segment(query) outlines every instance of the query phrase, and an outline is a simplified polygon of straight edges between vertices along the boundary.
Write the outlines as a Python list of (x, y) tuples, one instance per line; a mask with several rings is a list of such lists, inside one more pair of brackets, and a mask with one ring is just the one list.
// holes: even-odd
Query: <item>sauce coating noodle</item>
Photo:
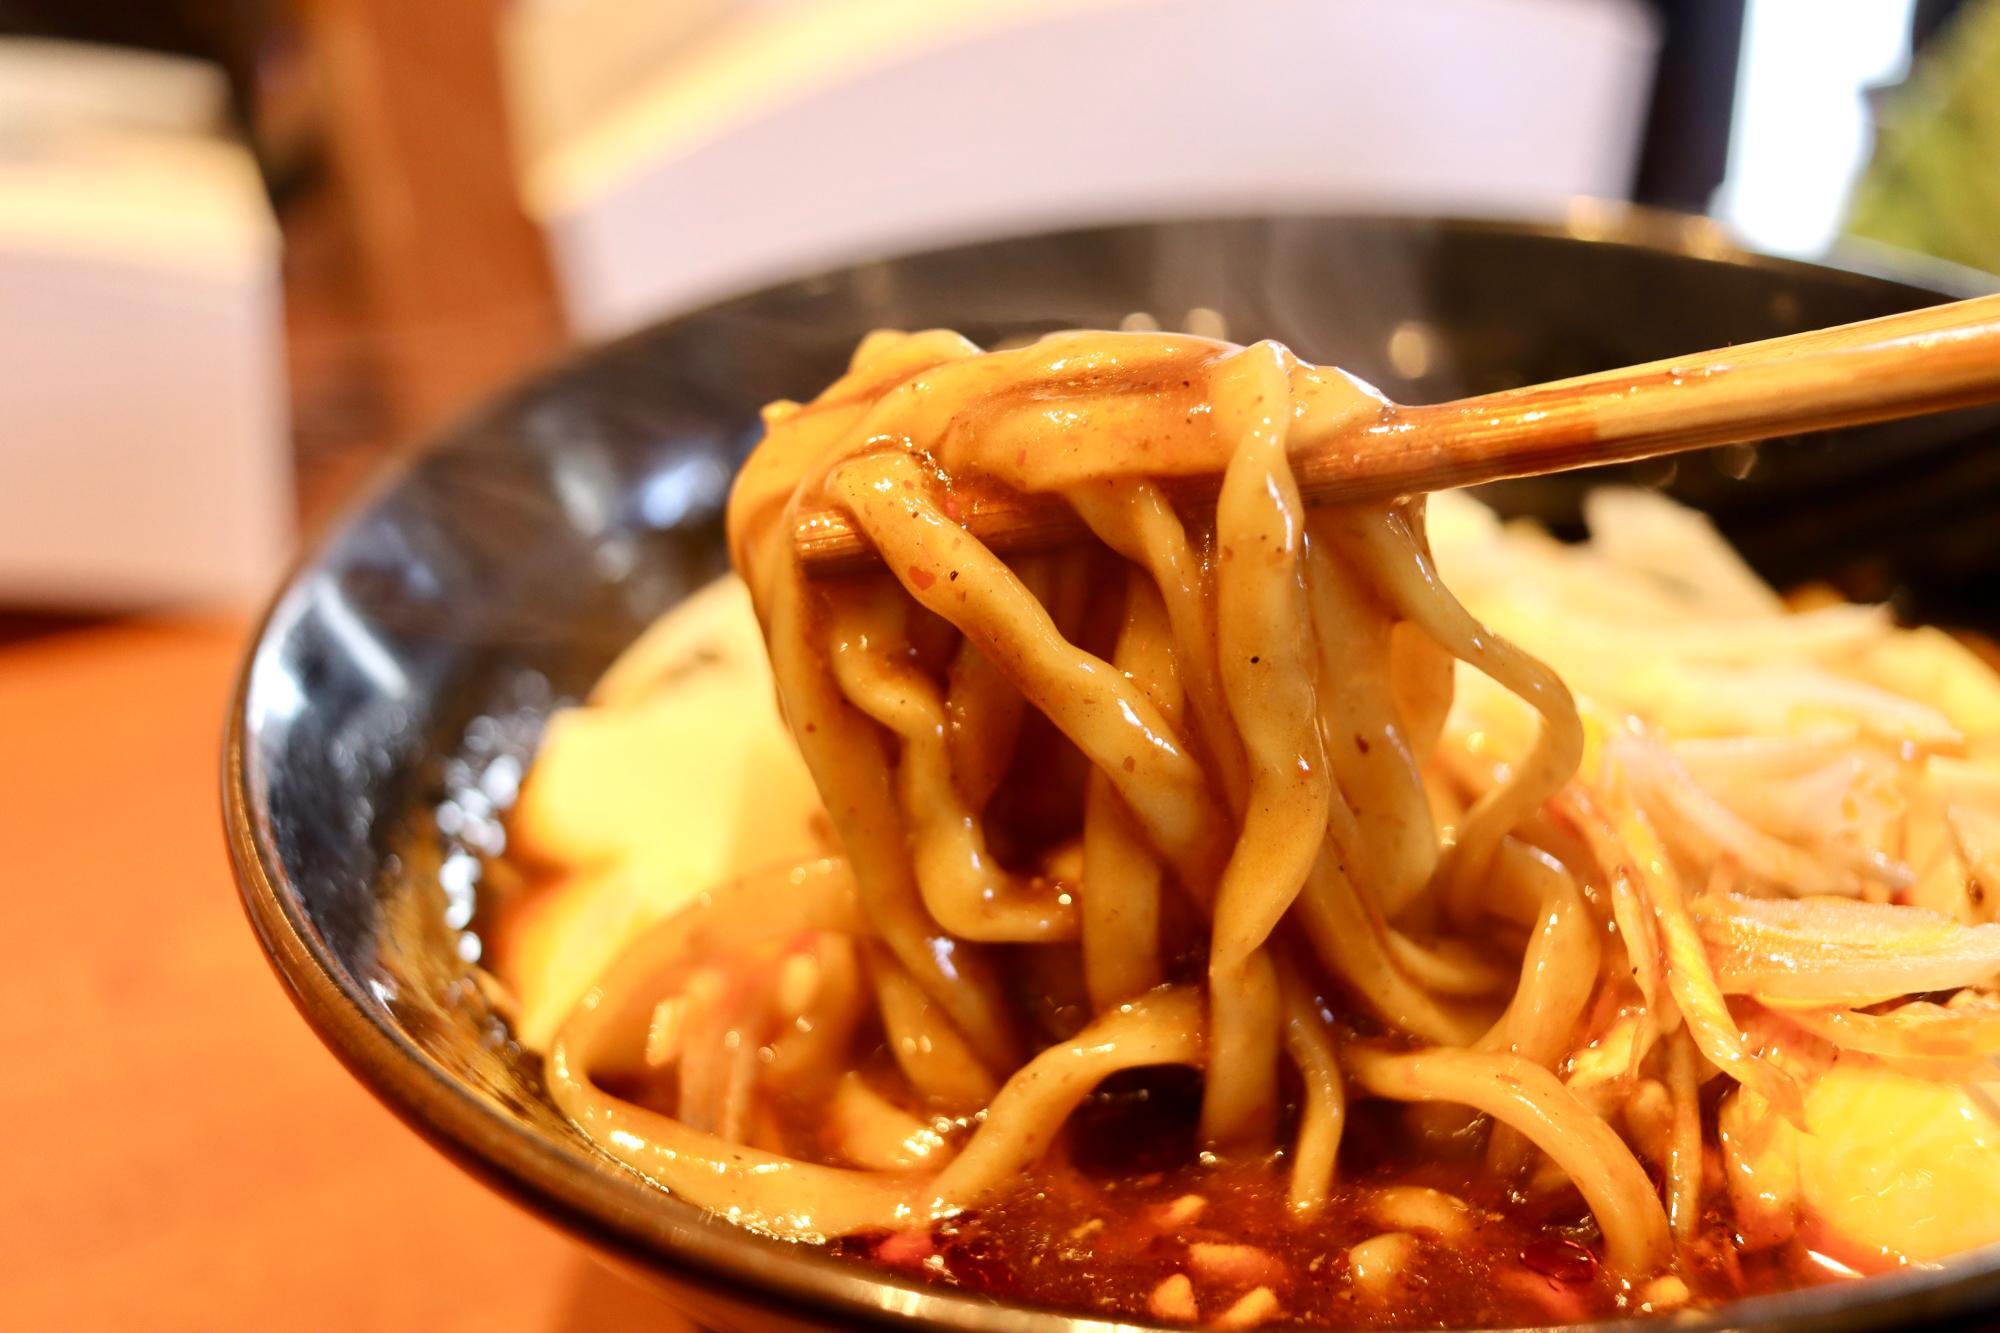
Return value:
[[(1861, 1272), (2000, 1238), (2000, 1224), (1923, 1177), (1928, 1158), (1860, 1158), (1848, 1109), (1893, 1100), (1985, 1110), (2000, 1040), (2000, 945), (1975, 874), (2000, 823), (2000, 683), (1962, 647), (1846, 605), (1789, 612), (1695, 519), (1650, 496), (1602, 501), (1591, 517), (1619, 534), (1576, 549), (1507, 529), (1460, 496), (1308, 512), (1291, 477), (1292, 452), (1379, 407), (1363, 386), (1283, 350), (1156, 333), (1070, 333), (993, 354), (941, 331), (870, 336), (844, 377), (810, 403), (775, 403), (730, 501), (729, 546), (763, 631), (779, 708), (824, 808), (818, 858), (755, 869), (640, 930), (548, 1042), (549, 1093), (595, 1144), (671, 1191), (747, 1226), (1003, 1296), (1232, 1328), (1274, 1322), (1550, 1321), (1670, 1309), (1807, 1280), (1822, 1252)], [(1062, 496), (1097, 539), (1074, 549), (1003, 558), (954, 521), (966, 498), (998, 488)], [(798, 515), (824, 503), (842, 508), (882, 555), (880, 573), (809, 579), (792, 544)], [(1934, 1189), (1942, 1202), (1893, 1235), (1842, 1211), (1877, 1188)], [(2000, 1134), (1975, 1126), (1931, 1151), (2000, 1170)], [(1200, 474), (1222, 478), (1206, 505), (1175, 489)], [(553, 750), (528, 784), (573, 780)], [(528, 847), (571, 845), (530, 826)]]

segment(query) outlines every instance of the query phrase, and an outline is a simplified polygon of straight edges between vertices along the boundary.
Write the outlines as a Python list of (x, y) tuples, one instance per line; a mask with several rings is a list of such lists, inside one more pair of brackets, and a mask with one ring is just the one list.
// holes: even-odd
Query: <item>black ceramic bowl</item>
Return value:
[[(1237, 338), (1276, 336), (1307, 357), (1352, 368), (1407, 402), (1439, 399), (1893, 312), (1964, 293), (1944, 270), (1899, 278), (1760, 258), (1730, 249), (1703, 223), (1654, 216), (1597, 214), (1586, 227), (1318, 217), (1192, 221), (1091, 229), (933, 251), (775, 287), (652, 327), (544, 375), (388, 472), (290, 577), (257, 634), (229, 720), (224, 791), (229, 838), (249, 915), (289, 993), (328, 1044), (393, 1110), (470, 1170), (614, 1257), (663, 1281), (696, 1317), (717, 1327), (1063, 1330), (1105, 1326), (899, 1281), (711, 1221), (593, 1150), (546, 1102), (536, 1062), (519, 1050), (473, 980), (480, 860), (548, 708), (580, 693), (642, 626), (724, 568), (720, 515), (732, 470), (756, 437), (756, 408), (773, 397), (810, 395), (837, 373), (858, 336), (871, 328), (951, 325), (984, 342), (1151, 311), (1170, 324), (1196, 305), (1220, 310)], [(2000, 459), (1993, 416), (1960, 415), (1766, 447), (1746, 473), (1743, 453), (1682, 459), (1670, 485), (1712, 511), (1755, 562), (1779, 581), (1828, 576), (1951, 621), (2000, 615), (1985, 593), (2000, 568)], [(1988, 1251), (1935, 1270), (1747, 1302), (1710, 1321), (1771, 1328), (1898, 1327), (2000, 1316), (2000, 1254)], [(1562, 522), (1572, 514), (1579, 483), (1566, 478), (1503, 489), (1500, 502)]]

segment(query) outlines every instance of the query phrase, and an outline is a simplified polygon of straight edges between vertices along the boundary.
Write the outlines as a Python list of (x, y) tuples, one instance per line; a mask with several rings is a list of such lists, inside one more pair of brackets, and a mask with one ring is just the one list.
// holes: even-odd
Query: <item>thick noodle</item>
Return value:
[[(777, 403), (730, 500), (729, 543), (764, 630), (782, 713), (821, 795), (838, 856), (726, 886), (641, 936), (577, 1006), (547, 1055), (551, 1095), (595, 1144), (665, 1187), (746, 1225), (800, 1239), (916, 1229), (1003, 1196), (1059, 1142), (1067, 1118), (1113, 1074), (1171, 1064), (1200, 1071), (1199, 1148), (1228, 1160), (1278, 1163), (1292, 1222), (1314, 1226), (1358, 1186), (1341, 1178), (1351, 1101), (1390, 1100), (1415, 1136), (1483, 1134), (1470, 1157), (1521, 1198), (1581, 1197), (1619, 1280), (1660, 1282), (1701, 1236), (1706, 1078), (1718, 1071), (1796, 1121), (1801, 1089), (1747, 1032), (1752, 1010), (1806, 990), (1803, 981), (1765, 977), (1726, 946), (1773, 912), (1729, 895), (1735, 874), (1815, 892), (1890, 884), (1849, 838), (1840, 863), (1815, 858), (1781, 821), (1695, 784), (1714, 761), (1636, 729), (1616, 741), (1545, 663), (1489, 630), (1444, 586), (1426, 529), (1426, 500), (1308, 512), (1292, 471), (1297, 451), (1385, 408), (1365, 389), (1267, 342), (1248, 347), (1164, 334), (1066, 334), (991, 354), (945, 332), (872, 335), (845, 376), (810, 404)], [(1890, 1014), (1801, 1011), (1786, 1030), (1887, 1059), (1942, 1050), (1961, 1065), (2000, 1049), (1992, 1018), (1912, 1005)], [(1069, 505), (1094, 541), (1003, 559), (958, 522), (969, 506), (1011, 491)], [(876, 572), (811, 578), (793, 541), (804, 514), (836, 506), (880, 555)], [(1351, 1247), (1356, 1291), (1392, 1291), (1419, 1241), (1400, 1230)], [(1202, 1262), (1239, 1264), (1231, 1298), (1267, 1318), (1279, 1307), (1253, 1247), (1209, 1244)], [(1414, 1232), (1459, 1233), (1467, 1208), (1442, 1193), (1404, 1190), (1426, 1201)], [(1954, 807), (1914, 835), (1943, 850), (1983, 828)], [(1810, 652), (1853, 652), (1879, 622), (1855, 617)], [(1788, 900), (1793, 934), (1839, 925), (1824, 909)], [(1192, 1318), (1186, 1279), (1160, 1284), (1153, 1308)], [(1706, 629), (1692, 640), (1713, 658), (1740, 641)], [(1803, 642), (1764, 625), (1740, 644)], [(1962, 931), (1944, 942), (1970, 958), (1985, 938)], [(1821, 683), (1815, 706), (1859, 696)], [(1556, 559), (1524, 538), (1520, 562)]]
[[(1595, 972), (1531, 950), (1522, 987), (1497, 1029), (1485, 1002), (1502, 974), (1477, 956), (1398, 935), (1389, 919), (1407, 912), (1434, 918), (1442, 858), (1419, 759), (1436, 746), (1450, 687), (1433, 665), (1453, 655), (1486, 668), (1550, 718), (1536, 761), (1473, 809), (1457, 842), (1455, 874), (1480, 874), (1514, 821), (1559, 785), (1575, 762), (1575, 715), (1549, 673), (1484, 633), (1438, 585), (1410, 513), (1397, 509), (1308, 517), (1290, 473), (1289, 451), (1375, 405), (1345, 377), (1305, 366), (1273, 343), (1242, 348), (1172, 336), (1076, 335), (986, 356), (945, 334), (869, 339), (848, 378), (810, 405), (779, 404), (732, 500), (731, 545), (764, 621), (781, 702), (851, 866), (878, 1022), (913, 1106), (986, 1115), (939, 1181), (954, 1182), (998, 1154), (1018, 1168), (1090, 1086), (1074, 1080), (1145, 1058), (1204, 1066), (1203, 1139), (1254, 1149), (1278, 1128), (1288, 1063), (1301, 1096), (1289, 1199), (1302, 1216), (1321, 1208), (1333, 1180), (1347, 1092), (1328, 995), (1420, 1040), (1467, 1046), (1489, 1028), (1545, 1066)], [(783, 1230), (843, 1231), (916, 1203), (908, 1185), (872, 1177), (847, 1205), (822, 1197), (850, 1181), (809, 1163), (722, 1171), (730, 1190), (710, 1188), (723, 1148), (690, 1135), (709, 1124), (644, 1123), (589, 1078), (637, 1032), (628, 986), (659, 999), (663, 975), (622, 966), (603, 982), (557, 1044), (554, 1082), (581, 1123), (655, 1178)], [(1088, 620), (1050, 560), (1003, 561), (952, 521), (959, 480), (1062, 494), (1130, 573), (1098, 652), (1073, 637)], [(1075, 883), (996, 853), (989, 813), (1021, 746), (1030, 709), (1086, 759)], [(1020, 1029), (982, 947), (1052, 948), (1074, 939), (1096, 1030), (1145, 1035), (1023, 1060)], [(791, 551), (792, 516), (819, 499), (840, 505), (881, 554), (887, 574), (815, 585)], [(876, 1089), (847, 1082), (836, 1096), (862, 1159), (900, 1162), (911, 1130)], [(1167, 917), (1193, 915), (1207, 939), (1206, 1000), (1168, 991)], [(1197, 540), (1161, 482), (1207, 470), (1224, 475), (1210, 535)], [(687, 1051), (672, 1072), (684, 1106), (719, 1102), (738, 1064)], [(694, 1012), (735, 1051), (758, 1037), (756, 1013), (712, 1006)], [(940, 665), (914, 620), (934, 616), (958, 637)], [(1574, 894), (1550, 904), (1544, 936), (1574, 938)], [(1041, 1078), (1053, 1058), (1069, 1082)]]

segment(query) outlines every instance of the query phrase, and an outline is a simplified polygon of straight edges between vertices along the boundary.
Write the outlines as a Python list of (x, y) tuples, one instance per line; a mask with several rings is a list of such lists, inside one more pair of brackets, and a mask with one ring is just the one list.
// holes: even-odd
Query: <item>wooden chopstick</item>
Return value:
[[(1380, 502), (1400, 496), (1937, 412), (2000, 401), (2000, 294), (1829, 328), (1429, 406), (1386, 404), (1378, 417), (1298, 450), (1292, 460), (1302, 497), (1310, 505)], [(1081, 537), (1083, 529), (1066, 505), (1054, 498), (1005, 494), (964, 506), (960, 516), (967, 529), (997, 551), (1044, 549)], [(814, 575), (847, 573), (874, 563), (874, 549), (841, 511), (828, 508), (803, 515), (794, 537), (804, 564)], [(1176, 487), (1191, 496), (1212, 495), (1220, 478), (1205, 478)]]

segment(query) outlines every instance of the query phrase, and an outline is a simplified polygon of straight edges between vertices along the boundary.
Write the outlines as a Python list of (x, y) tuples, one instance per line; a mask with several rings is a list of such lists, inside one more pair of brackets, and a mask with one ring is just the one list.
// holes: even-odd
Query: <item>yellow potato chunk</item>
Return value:
[(567, 1014), (630, 939), (677, 906), (673, 893), (648, 888), (642, 873), (633, 867), (617, 866), (608, 870), (579, 873), (535, 890), (503, 916), (495, 951), (495, 969), (512, 991), (517, 1007), (513, 1023), (516, 1038), (532, 1049), (544, 1049)]
[(823, 855), (818, 795), (777, 711), (757, 625), (742, 583), (731, 577), (698, 594), (648, 632), (610, 669), (590, 703), (551, 717), (510, 823), (512, 847), (524, 860), (554, 869), (555, 876), (510, 909), (498, 943), (496, 969), (518, 1000), (516, 1034), (530, 1046), (542, 1046), (595, 978), (638, 933), (684, 906), (699, 892), (751, 869)]
[(632, 859), (675, 874), (693, 873), (709, 885), (731, 870), (770, 863), (794, 852), (802, 858), (814, 854), (807, 830), (819, 803), (808, 773), (780, 722), (768, 687), (706, 670), (627, 708), (590, 706), (566, 710), (552, 718), (514, 815), (515, 847), (531, 860), (588, 868)]
[(1798, 1136), (1798, 1177), (1805, 1206), (1844, 1239), (1888, 1258), (1930, 1263), (2000, 1238), (2000, 1124), (1964, 1087), (1910, 1076), (1873, 1063), (1845, 1057), (1812, 1085), (1806, 1099), (1807, 1133)]

